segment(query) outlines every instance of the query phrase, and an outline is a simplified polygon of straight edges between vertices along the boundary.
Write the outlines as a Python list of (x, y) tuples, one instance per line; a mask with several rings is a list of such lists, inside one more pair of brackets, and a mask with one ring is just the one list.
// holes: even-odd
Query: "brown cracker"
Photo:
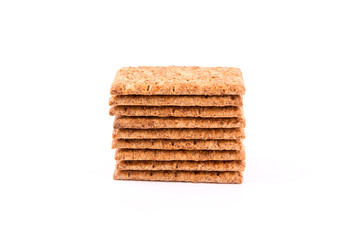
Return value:
[(226, 118), (241, 117), (243, 114), (242, 108), (236, 107), (166, 107), (144, 106), (114, 106), (110, 108), (109, 115), (136, 117), (144, 116), (149, 117), (191, 117), (214, 118)]
[(204, 129), (199, 128), (195, 129), (114, 129), (112, 135), (114, 139), (245, 139), (245, 133), (243, 128), (233, 128), (223, 129), (219, 128), (215, 129)]
[(242, 74), (240, 68), (222, 67), (187, 67), (170, 66), (166, 67), (129, 67), (121, 68), (117, 73), (111, 87), (111, 94), (128, 95), (237, 95), (245, 93), (245, 89)]
[(185, 171), (130, 171), (126, 170), (124, 171), (116, 169), (113, 176), (114, 180), (131, 180), (154, 181), (161, 181), (184, 182), (188, 182), (201, 183), (199, 182), (208, 183), (242, 183), (243, 179), (241, 172), (207, 172), (199, 171), (201, 172)]
[(245, 160), (245, 152), (243, 147), (241, 151), (230, 151), (196, 150), (143, 150), (135, 149), (116, 149), (115, 160), (149, 160), (160, 161), (183, 160), (196, 161), (219, 160), (227, 161), (234, 160)]
[(242, 150), (242, 142), (239, 140), (176, 140), (156, 139), (158, 140), (148, 139), (141, 140), (135, 139), (136, 140), (130, 139), (114, 139), (112, 143), (112, 148), (129, 149), (155, 149), (178, 150), (182, 149), (185, 150)]
[(148, 129), (157, 128), (230, 128), (245, 127), (245, 118), (168, 118), (146, 117), (116, 117), (114, 121), (113, 127), (116, 129), (123, 128)]
[(152, 96), (130, 95), (114, 95), (110, 97), (109, 104), (111, 106), (121, 105), (122, 106), (206, 106), (219, 106), (217, 107), (226, 106), (243, 106), (243, 97), (238, 95), (210, 96), (174, 96), (162, 95)]
[(245, 165), (245, 161), (203, 161), (199, 162), (195, 161), (117, 161), (116, 169), (119, 170), (175, 170), (180, 171), (178, 170), (187, 171), (240, 171), (240, 172), (244, 171)]

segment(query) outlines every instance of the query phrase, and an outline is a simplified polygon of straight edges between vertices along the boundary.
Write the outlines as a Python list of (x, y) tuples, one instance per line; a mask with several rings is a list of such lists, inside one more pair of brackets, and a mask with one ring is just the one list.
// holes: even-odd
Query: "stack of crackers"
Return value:
[(113, 179), (120, 180), (176, 181), (189, 182), (234, 183), (241, 183), (245, 164), (245, 153), (242, 141), (245, 137), (244, 131), (245, 123), (242, 106), (245, 90), (241, 71), (237, 68), (219, 67), (131, 67), (123, 68), (118, 71), (111, 87), (110, 110), (110, 115), (115, 116), (112, 147), (116, 149), (116, 167)]

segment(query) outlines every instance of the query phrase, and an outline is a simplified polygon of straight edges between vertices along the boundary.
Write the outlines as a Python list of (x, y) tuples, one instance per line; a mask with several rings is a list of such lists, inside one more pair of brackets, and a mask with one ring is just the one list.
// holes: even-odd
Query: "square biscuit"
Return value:
[(206, 183), (235, 183), (240, 184), (243, 180), (242, 172), (215, 172), (193, 171), (143, 171), (115, 170), (113, 177), (114, 180), (129, 180), (152, 181), (158, 181), (181, 182)]
[(195, 129), (114, 129), (112, 135), (113, 139), (205, 139), (203, 140), (212, 139), (245, 139), (245, 133), (244, 128), (221, 128), (211, 129), (197, 128)]
[(213, 118), (240, 118), (243, 114), (242, 107), (182, 107), (164, 106), (160, 107), (152, 106), (114, 106), (110, 108), (109, 114), (113, 116), (128, 117), (190, 117)]
[(114, 129), (128, 128), (137, 129), (143, 129), (166, 128), (245, 128), (245, 118), (242, 117), (238, 118), (189, 118), (171, 117), (167, 118), (151, 117), (123, 117), (117, 116), (114, 121), (113, 125)]
[(169, 66), (167, 67), (128, 67), (122, 68), (118, 71), (112, 84), (110, 93), (113, 95), (197, 95), (242, 95), (245, 93), (245, 89), (241, 70), (239, 68), (227, 67), (191, 67)]
[(153, 95), (155, 96), (147, 95), (114, 95), (110, 97), (109, 104), (111, 106), (119, 106), (117, 105), (126, 106), (201, 106), (205, 107), (210, 106), (216, 106), (220, 107), (225, 106), (243, 106), (243, 97), (240, 95), (209, 96), (193, 95), (189, 96), (177, 95), (172, 96), (170, 95)]
[(116, 149), (115, 160), (142, 160), (165, 161), (181, 160), (194, 161), (200, 161), (221, 160), (225, 161), (238, 160), (245, 160), (245, 150), (243, 147), (240, 151), (228, 150), (223, 151), (211, 150), (156, 150), (134, 149)]
[(113, 139), (112, 148), (125, 149), (154, 149), (177, 150), (241, 150), (243, 147), (241, 140), (180, 140), (158, 139)]
[(157, 171), (161, 170), (182, 171), (238, 171), (243, 172), (245, 167), (245, 161), (203, 161), (199, 162), (195, 161), (117, 161), (116, 168), (118, 170), (146, 170)]

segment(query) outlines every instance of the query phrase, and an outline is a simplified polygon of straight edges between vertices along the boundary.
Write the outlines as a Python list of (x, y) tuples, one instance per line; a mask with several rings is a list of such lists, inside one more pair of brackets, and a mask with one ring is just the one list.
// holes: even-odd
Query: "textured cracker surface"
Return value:
[(128, 149), (116, 149), (115, 160), (154, 160), (154, 161), (158, 160), (162, 161), (181, 160), (197, 161), (216, 160), (230, 161), (233, 160), (245, 160), (245, 153), (244, 149), (237, 151), (200, 150), (193, 150), (189, 151), (185, 150), (150, 150)]
[(126, 95), (112, 95), (109, 101), (109, 105), (112, 106), (120, 105), (123, 106), (243, 106), (243, 97), (238, 95), (234, 95), (216, 96), (176, 96), (160, 95), (156, 96)]
[(112, 135), (114, 139), (245, 139), (245, 133), (243, 128), (213, 129), (203, 129), (200, 128), (196, 129), (114, 129)]
[(111, 87), (111, 94), (128, 95), (241, 95), (245, 93), (245, 89), (242, 76), (241, 70), (237, 68), (225, 67), (185, 67), (169, 66), (167, 67), (129, 67), (121, 68), (117, 73)]
[(242, 183), (243, 178), (241, 172), (207, 172), (201, 171), (197, 172), (191, 171), (143, 171), (115, 170), (113, 177), (116, 180), (136, 180), (159, 181), (165, 181), (186, 182), (190, 182), (199, 183), (201, 182), (206, 183)]
[(156, 139), (158, 140), (146, 139), (142, 140), (136, 139), (135, 140), (131, 139), (114, 139), (112, 143), (112, 148), (129, 149), (155, 149), (178, 150), (182, 149), (185, 150), (242, 150), (242, 142), (239, 140), (176, 140)]
[(115, 115), (120, 116), (150, 117), (191, 117), (214, 118), (228, 118), (226, 117), (234, 118), (238, 118), (242, 116), (242, 108), (238, 107), (166, 107), (144, 106), (115, 106), (110, 108), (109, 114), (113, 116)]
[(114, 121), (113, 127), (116, 129), (125, 128), (146, 129), (159, 128), (239, 128), (237, 127), (245, 128), (245, 118), (167, 118), (145, 117), (116, 117)]
[(193, 161), (117, 161), (117, 170), (166, 170), (189, 171), (240, 171), (240, 172), (244, 171), (245, 165), (245, 161), (203, 161), (199, 162)]

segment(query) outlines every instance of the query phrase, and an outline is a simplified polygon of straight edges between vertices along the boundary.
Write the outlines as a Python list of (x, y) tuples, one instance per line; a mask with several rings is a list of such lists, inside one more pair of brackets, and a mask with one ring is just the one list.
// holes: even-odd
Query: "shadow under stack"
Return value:
[(113, 177), (117, 180), (179, 181), (184, 182), (230, 183), (242, 183), (245, 164), (245, 152), (242, 141), (245, 137), (244, 129), (245, 125), (245, 119), (243, 113), (243, 96), (245, 92), (241, 70), (237, 68), (221, 67), (133, 67), (123, 68), (118, 71), (111, 87), (110, 110), (110, 115), (115, 116), (112, 147), (116, 149), (115, 159), (116, 167)]

